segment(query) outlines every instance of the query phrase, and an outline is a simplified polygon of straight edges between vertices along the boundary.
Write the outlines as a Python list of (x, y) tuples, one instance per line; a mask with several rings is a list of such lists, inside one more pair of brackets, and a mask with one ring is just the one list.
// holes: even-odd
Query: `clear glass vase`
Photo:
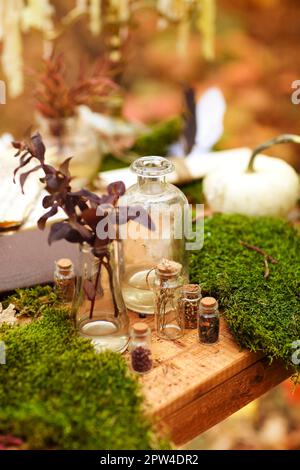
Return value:
[(80, 256), (75, 296), (73, 302), (72, 311), (79, 334), (80, 335), (91, 340), (96, 350), (100, 351), (107, 350), (122, 352), (126, 349), (129, 338), (129, 322), (125, 305), (122, 296), (119, 282), (118, 267), (119, 266), (114, 247), (114, 242), (102, 247), (92, 250), (90, 246), (86, 244), (81, 245), (80, 250)]
[(149, 214), (154, 224), (150, 228), (145, 224), (139, 224), (137, 220), (131, 220), (127, 223), (126, 234), (120, 246), (122, 261), (121, 282), (123, 297), (127, 308), (143, 314), (154, 314), (154, 295), (151, 286), (153, 279), (155, 266), (164, 258), (175, 261), (181, 264), (183, 268), (182, 274), (185, 282), (188, 282), (188, 269), (184, 223), (184, 217), (188, 209), (188, 201), (180, 189), (166, 181), (166, 175), (174, 170), (172, 162), (162, 157), (154, 156), (138, 158), (132, 165), (132, 169), (137, 175), (137, 183), (129, 188), (119, 202), (123, 206), (142, 207)]
[(80, 189), (91, 182), (99, 172), (102, 159), (102, 154), (97, 135), (93, 129), (86, 124), (77, 116), (58, 119), (48, 119), (37, 113), (36, 119), (38, 127), (46, 147), (46, 160), (49, 164), (58, 165), (68, 157), (72, 157), (70, 164), (70, 171), (74, 179), (72, 182), (73, 189)]

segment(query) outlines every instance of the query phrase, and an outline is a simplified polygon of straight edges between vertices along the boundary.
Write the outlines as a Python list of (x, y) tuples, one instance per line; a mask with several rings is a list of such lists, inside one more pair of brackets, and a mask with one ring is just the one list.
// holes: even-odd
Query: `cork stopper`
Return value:
[(183, 293), (183, 295), (189, 299), (196, 299), (200, 297), (201, 295), (201, 289), (199, 285), (197, 284), (185, 284), (182, 289)]
[(138, 323), (133, 324), (132, 329), (135, 334), (139, 336), (140, 335), (146, 334), (148, 330), (148, 325), (146, 323), (140, 322), (136, 322)]
[(218, 307), (218, 303), (216, 299), (212, 297), (205, 297), (201, 299), (200, 303), (201, 307), (205, 309), (206, 310), (214, 312), (213, 311)]
[(167, 278), (172, 277), (177, 275), (181, 272), (182, 268), (181, 264), (167, 259), (163, 259), (156, 267), (156, 271), (158, 275), (158, 276)]
[(60, 258), (56, 263), (57, 267), (62, 270), (69, 270), (73, 265), (72, 261), (70, 259), (66, 258)]
[(62, 275), (69, 275), (73, 273), (73, 264), (71, 260), (67, 258), (62, 258), (55, 262), (55, 263), (57, 271)]

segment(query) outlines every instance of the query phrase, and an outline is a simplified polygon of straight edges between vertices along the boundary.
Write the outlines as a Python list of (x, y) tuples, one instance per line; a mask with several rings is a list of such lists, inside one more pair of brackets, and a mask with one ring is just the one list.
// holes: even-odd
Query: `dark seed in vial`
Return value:
[(199, 338), (202, 343), (211, 344), (212, 344), (218, 341), (219, 337), (219, 319), (218, 317), (208, 318), (210, 319), (205, 318), (205, 319), (200, 316), (199, 323)]
[(134, 371), (142, 373), (147, 372), (152, 368), (152, 366), (151, 351), (141, 346), (139, 346), (132, 351), (131, 356), (132, 367)]

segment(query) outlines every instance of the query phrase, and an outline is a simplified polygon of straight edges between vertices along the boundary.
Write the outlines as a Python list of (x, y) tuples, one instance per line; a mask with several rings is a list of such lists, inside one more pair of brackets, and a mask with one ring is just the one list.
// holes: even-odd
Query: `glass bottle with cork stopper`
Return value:
[(185, 284), (182, 289), (182, 292), (180, 300), (180, 307), (182, 311), (182, 315), (184, 316), (185, 326), (186, 329), (197, 329), (198, 320), (200, 303), (201, 297), (202, 299), (201, 292), (201, 287), (197, 284)]
[(201, 343), (210, 344), (216, 343), (219, 339), (220, 320), (220, 316), (218, 308), (218, 303), (216, 299), (212, 297), (203, 297), (200, 302), (199, 323), (198, 327), (199, 339)]
[(151, 331), (147, 324), (142, 322), (137, 322), (132, 326), (131, 333), (131, 337), (129, 347), (130, 352), (132, 369), (136, 372), (142, 374), (147, 372), (151, 370), (152, 366), (151, 347)]
[(73, 264), (71, 260), (67, 258), (62, 258), (55, 262), (54, 280), (55, 292), (57, 293), (58, 299), (61, 303), (71, 303), (73, 300), (75, 289), (75, 277), (74, 268)]
[(179, 302), (181, 291), (183, 284), (183, 279), (181, 275), (182, 265), (174, 261), (163, 259), (156, 267), (153, 285), (155, 301), (154, 303), (155, 309), (155, 322), (157, 334), (161, 338), (169, 340), (176, 340), (184, 335), (184, 317)]

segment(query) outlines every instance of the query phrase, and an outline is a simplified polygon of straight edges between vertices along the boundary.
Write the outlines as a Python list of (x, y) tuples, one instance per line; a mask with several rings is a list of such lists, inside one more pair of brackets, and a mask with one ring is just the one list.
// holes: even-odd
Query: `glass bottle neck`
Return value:
[(137, 181), (138, 186), (141, 191), (147, 194), (158, 194), (162, 193), (165, 189), (167, 184), (165, 176), (157, 177), (150, 177), (138, 176)]

